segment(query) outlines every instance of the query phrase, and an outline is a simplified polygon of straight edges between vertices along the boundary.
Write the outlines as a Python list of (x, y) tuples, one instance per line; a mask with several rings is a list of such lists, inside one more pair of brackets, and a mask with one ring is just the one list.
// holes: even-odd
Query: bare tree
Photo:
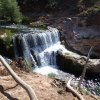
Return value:
[(85, 65), (84, 64), (84, 68), (81, 75), (78, 85), (78, 89), (82, 88), (81, 87), (81, 84), (85, 76), (86, 72), (87, 66), (90, 56), (91, 53), (94, 47), (92, 46), (89, 51), (88, 54)]

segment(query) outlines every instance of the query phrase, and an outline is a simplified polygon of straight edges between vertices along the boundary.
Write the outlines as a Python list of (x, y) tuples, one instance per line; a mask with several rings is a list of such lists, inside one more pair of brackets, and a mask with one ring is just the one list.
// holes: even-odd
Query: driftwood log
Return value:
[(30, 100), (38, 100), (36, 95), (33, 89), (27, 84), (14, 72), (9, 65), (1, 55), (0, 56), (0, 60), (6, 69), (17, 83), (25, 89), (28, 94), (30, 98)]
[[(69, 72), (67, 71), (70, 71), (74, 73), (79, 73), (81, 75), (82, 72), (84, 68), (84, 66), (86, 62), (87, 57), (80, 55), (76, 53), (72, 52), (68, 50), (66, 50), (62, 51), (60, 49), (57, 53), (57, 63), (61, 70)], [(89, 59), (87, 65), (87, 73), (92, 74), (90, 73), (100, 74), (100, 59)]]
[(70, 92), (76, 96), (79, 100), (85, 100), (81, 94), (79, 93), (74, 89), (72, 89), (74, 88), (70, 86), (71, 80), (73, 79), (70, 78), (66, 86), (70, 91)]

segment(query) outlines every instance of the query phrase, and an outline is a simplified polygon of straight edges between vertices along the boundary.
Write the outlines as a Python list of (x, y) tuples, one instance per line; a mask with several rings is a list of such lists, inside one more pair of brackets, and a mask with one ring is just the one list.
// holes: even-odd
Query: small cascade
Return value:
[[(56, 78), (66, 81), (67, 80), (71, 77), (73, 78), (72, 83), (72, 85), (76, 85), (76, 87), (79, 80), (79, 78), (77, 78), (73, 75), (68, 73), (66, 73), (60, 70), (59, 69), (57, 65), (59, 64), (56, 64), (56, 59), (57, 51), (61, 50), (63, 53), (68, 55), (71, 54), (71, 53), (69, 50), (65, 49), (66, 48), (62, 45), (61, 44), (59, 38), (59, 33), (57, 29), (49, 27), (48, 30), (42, 30), (25, 27), (22, 27), (20, 33), (16, 34), (13, 38), (14, 48), (15, 54), (15, 58), (18, 59), (20, 57), (22, 57), (26, 63), (30, 66), (30, 63), (33, 67), (35, 72), (40, 73), (46, 75), (48, 75), (49, 73), (53, 74), (52, 73), (56, 74)], [(100, 96), (100, 79), (98, 75), (98, 78), (96, 78), (89, 80), (88, 79), (83, 81), (82, 86), (82, 88), (88, 90), (94, 94), (96, 94)], [(75, 56), (79, 56), (74, 53), (72, 53), (73, 55)], [(17, 27), (15, 25), (13, 28), (17, 29)], [(58, 70), (56, 69), (58, 68)], [(62, 63), (63, 65), (63, 62)]]
[(19, 34), (15, 35), (14, 39), (13, 39), (15, 51), (15, 55), (17, 58), (21, 56), (22, 56), (27, 63), (30, 63), (31, 62), (33, 66), (37, 67), (35, 66), (38, 66), (40, 68), (41, 68), (45, 66), (50, 66), (55, 67), (57, 66), (56, 61), (56, 53), (58, 50), (63, 48), (63, 47), (60, 43), (59, 37), (59, 33), (57, 29), (49, 27), (48, 30), (37, 31), (29, 32), (31, 33)]

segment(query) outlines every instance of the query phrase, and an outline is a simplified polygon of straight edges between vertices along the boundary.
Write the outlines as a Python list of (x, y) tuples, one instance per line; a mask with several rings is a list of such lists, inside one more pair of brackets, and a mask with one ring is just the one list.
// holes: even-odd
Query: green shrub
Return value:
[(46, 7), (53, 10), (54, 8), (55, 10), (58, 6), (58, 2), (59, 4), (58, 0), (47, 0), (48, 2), (47, 6)]
[(1, 50), (0, 48), (0, 53), (9, 57), (13, 57), (14, 55), (13, 47), (12, 38), (14, 34), (10, 29), (2, 29), (1, 28), (0, 33), (2, 33), (0, 36), (0, 44)]
[(90, 95), (91, 93), (86, 89), (81, 88), (80, 90), (81, 94), (86, 95)]
[(2, 38), (0, 38), (3, 42), (3, 46), (4, 44), (6, 48), (10, 48), (8, 47), (12, 46), (12, 38), (14, 34), (10, 29), (1, 29), (0, 33), (1, 32), (4, 34), (1, 34), (5, 36)]
[(24, 59), (24, 66), (22, 66), (26, 72), (30, 72), (33, 71), (33, 65), (31, 60), (29, 59)]
[(86, 5), (93, 5), (99, 2), (100, 2), (100, 0), (79, 0), (79, 3)]
[(18, 23), (21, 22), (22, 18), (21, 13), (20, 13), (18, 5), (16, 0), (0, 0), (0, 18), (1, 18), (7, 21), (16, 22)]
[(51, 73), (48, 74), (48, 77), (53, 78), (55, 78), (56, 74), (51, 72)]
[(30, 25), (29, 26), (33, 28), (38, 28), (43, 29), (47, 29), (47, 25), (44, 23), (40, 21), (35, 22), (30, 23)]
[(93, 15), (94, 14), (98, 12), (99, 10), (100, 12), (100, 0), (79, 0), (78, 5), (77, 5), (79, 9), (80, 13), (80, 15), (87, 16)]
[(24, 16), (23, 15), (22, 24), (26, 24), (26, 25), (30, 24), (30, 19), (28, 17)]
[(79, 14), (85, 16), (90, 16), (96, 14), (99, 10), (100, 12), (100, 7), (96, 6), (94, 7), (90, 7), (84, 10), (82, 10), (84, 11)]
[(11, 31), (11, 30), (6, 29), (5, 32), (6, 35), (3, 39), (4, 43), (8, 49), (9, 47), (9, 46), (13, 45), (11, 44), (12, 40), (12, 36), (14, 35)]

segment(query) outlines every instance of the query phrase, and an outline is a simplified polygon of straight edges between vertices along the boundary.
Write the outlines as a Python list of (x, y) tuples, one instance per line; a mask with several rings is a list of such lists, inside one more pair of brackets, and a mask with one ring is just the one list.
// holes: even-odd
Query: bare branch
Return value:
[(85, 76), (86, 72), (87, 66), (90, 56), (91, 53), (94, 47), (92, 46), (89, 51), (88, 54), (85, 65), (84, 64), (84, 68), (79, 81), (78, 86), (79, 90), (81, 88), (81, 84)]
[(14, 72), (9, 65), (1, 55), (0, 56), (0, 60), (6, 69), (17, 83), (25, 89), (28, 94), (30, 98), (30, 100), (38, 100), (36, 95), (33, 89), (27, 84)]
[(82, 96), (81, 94), (80, 94), (74, 89), (70, 86), (70, 81), (71, 83), (72, 78), (70, 78), (67, 84), (67, 87), (72, 93), (73, 94), (80, 100), (85, 100)]

